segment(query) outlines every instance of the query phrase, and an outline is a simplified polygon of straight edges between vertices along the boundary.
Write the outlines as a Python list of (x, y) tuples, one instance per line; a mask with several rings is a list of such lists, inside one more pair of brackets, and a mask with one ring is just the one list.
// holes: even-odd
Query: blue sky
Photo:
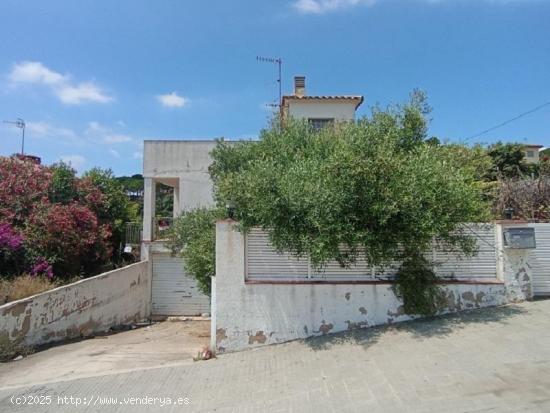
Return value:
[[(232, 139), (256, 136), (270, 115), (265, 105), (276, 98), (275, 66), (255, 61), (255, 55), (280, 56), (283, 60), (283, 91), (291, 92), (293, 74), (306, 74), (308, 94), (363, 94), (366, 99), (358, 114), (367, 113), (369, 105), (404, 101), (414, 87), (427, 91), (433, 111), (430, 133), (456, 142), (550, 100), (550, 0), (322, 0), (222, 1), (62, 0), (42, 1), (1, 0), (0, 7), (0, 120), (24, 118), (27, 124), (26, 152), (41, 156), (46, 164), (61, 159), (70, 160), (80, 172), (93, 166), (110, 167), (118, 174), (141, 173), (143, 139), (211, 139), (222, 136)], [(484, 142), (499, 140), (538, 143), (550, 146), (550, 105), (539, 111), (474, 140)], [(0, 156), (18, 152), (20, 145), (18, 130), (8, 124), (0, 124)]]

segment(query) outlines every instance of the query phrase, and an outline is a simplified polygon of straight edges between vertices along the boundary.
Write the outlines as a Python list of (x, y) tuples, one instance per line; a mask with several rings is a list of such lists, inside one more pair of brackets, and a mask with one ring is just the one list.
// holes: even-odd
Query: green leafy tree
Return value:
[(117, 177), (116, 179), (122, 186), (129, 200), (129, 214), (128, 218), (129, 222), (141, 222), (143, 214), (143, 202), (144, 180), (142, 174), (133, 174), (135, 175)]
[(455, 167), (465, 171), (474, 179), (473, 185), (476, 185), (483, 195), (483, 199), (492, 204), (498, 196), (498, 183), (491, 178), (491, 173), (493, 166), (493, 161), (486, 148), (479, 144), (469, 146), (457, 144), (448, 144), (441, 147), (442, 151), (441, 156), (445, 156), (448, 162), (454, 163)]
[(49, 198), (52, 203), (58, 203), (67, 204), (75, 200), (78, 196), (76, 172), (70, 165), (62, 161), (51, 165), (50, 169), (52, 173), (52, 176), (49, 191)]
[[(375, 109), (370, 117), (363, 118), (354, 123), (337, 123), (332, 127), (316, 131), (305, 122), (288, 120), (283, 128), (276, 126), (262, 132), (258, 142), (243, 142), (230, 145), (221, 141), (212, 153), (213, 163), (210, 170), (215, 186), (215, 195), (219, 208), (229, 203), (236, 205), (235, 217), (243, 231), (258, 226), (268, 232), (272, 244), (280, 251), (289, 251), (298, 256), (308, 255), (313, 265), (321, 267), (332, 259), (347, 267), (360, 259), (362, 251), (372, 265), (383, 265), (397, 259), (406, 262), (429, 248), (434, 237), (469, 254), (475, 252), (473, 238), (459, 231), (461, 223), (481, 221), (488, 217), (488, 206), (479, 183), (480, 167), (476, 166), (470, 152), (457, 159), (445, 145), (434, 145), (432, 140), (426, 142), (426, 104), (423, 95), (415, 93), (409, 103), (386, 110)], [(414, 306), (417, 312), (430, 313), (434, 306), (426, 302), (424, 306)], [(412, 297), (404, 298), (409, 303), (414, 302)], [(422, 295), (433, 300), (434, 294)]]
[(171, 230), (171, 246), (173, 254), (183, 257), (185, 265), (185, 271), (197, 280), (199, 289), (205, 294), (210, 295), (211, 285), (211, 277), (215, 275), (215, 226), (216, 220), (222, 216), (219, 210), (203, 208), (199, 208), (192, 211), (186, 212), (176, 219)]
[(472, 242), (468, 237), (456, 237), (456, 231), (461, 223), (481, 220), (486, 217), (487, 205), (483, 202), (473, 169), (462, 167), (449, 157), (446, 149), (423, 143), (425, 127), (417, 121), (422, 112), (414, 101), (399, 110), (377, 111), (370, 117), (361, 119), (356, 123), (342, 123), (316, 132), (304, 122), (290, 122), (282, 129), (276, 127), (262, 132), (259, 142), (245, 142), (232, 145), (221, 142), (212, 154), (214, 161), (210, 171), (215, 183), (215, 195), (220, 207), (230, 201), (236, 204), (236, 218), (244, 230), (258, 225), (267, 231), (276, 249), (290, 251), (298, 255), (309, 255), (313, 264), (321, 266), (333, 258), (346, 266), (357, 260), (359, 250), (364, 250), (370, 263), (379, 264), (395, 259), (400, 246), (422, 250), (430, 246), (434, 236), (467, 250)]
[(172, 187), (165, 185), (160, 183), (156, 185), (156, 204), (155, 215), (158, 217), (172, 217), (173, 213), (173, 203), (174, 191)]
[(119, 257), (119, 248), (124, 236), (125, 225), (130, 219), (131, 209), (129, 200), (122, 185), (114, 176), (112, 170), (108, 169), (94, 168), (83, 174), (82, 178), (84, 182), (88, 181), (95, 188), (99, 189), (102, 195), (102, 202), (96, 206), (95, 211), (100, 222), (109, 224), (112, 231), (112, 243), (114, 252), (113, 257)]
[(498, 142), (488, 147), (488, 154), (491, 158), (493, 163), (492, 167), (489, 172), (489, 178), (492, 180), (496, 180), (499, 178), (510, 178), (519, 177), (530, 172), (530, 167), (526, 162), (523, 147), (523, 145), (515, 143), (506, 143)]

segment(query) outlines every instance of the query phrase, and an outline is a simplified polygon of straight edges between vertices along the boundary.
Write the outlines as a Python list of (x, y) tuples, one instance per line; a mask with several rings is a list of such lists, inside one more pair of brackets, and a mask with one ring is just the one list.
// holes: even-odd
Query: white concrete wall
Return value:
[[(497, 239), (498, 253), (497, 274), (498, 278), (504, 281), (506, 285), (507, 300), (510, 302), (515, 302), (527, 300), (533, 298), (532, 283), (531, 285), (532, 275), (532, 268), (528, 261), (533, 259), (534, 250), (506, 249), (503, 246), (503, 231), (504, 225), (497, 225)], [(523, 224), (519, 224), (515, 226), (523, 227), (528, 225)]]
[(210, 151), (216, 147), (216, 141), (155, 141), (145, 140), (144, 145), (143, 174), (144, 178), (144, 196), (143, 241), (141, 249), (141, 258), (146, 261), (149, 257), (150, 244), (153, 240), (152, 219), (155, 215), (155, 184), (160, 182), (174, 187), (174, 194), (179, 198), (174, 200), (174, 217), (178, 216), (182, 211), (204, 206), (209, 206), (214, 204), (212, 191), (213, 185), (208, 172), (208, 168), (212, 162)]
[(107, 331), (111, 327), (141, 320), (150, 317), (151, 282), (149, 262), (143, 261), (125, 267), (89, 278), (36, 295), (0, 306), (0, 334), (7, 336), (11, 340), (22, 339), (27, 345), (38, 345), (68, 339), (88, 336), (98, 332)]
[[(245, 240), (242, 234), (235, 230), (233, 221), (222, 221), (217, 224), (216, 243), (216, 276), (212, 315), (215, 320), (216, 351), (232, 351), (260, 345), (278, 343), (300, 338), (408, 320), (412, 317), (403, 313), (402, 303), (393, 292), (391, 283), (375, 282), (245, 282)], [(527, 266), (525, 261), (528, 253), (516, 250), (510, 253), (501, 250), (502, 255), (506, 255), (506, 260), (500, 267), (501, 279), (487, 280), (480, 282), (442, 283), (447, 300), (445, 312), (499, 305), (529, 297), (528, 291)]]
[(208, 171), (211, 162), (210, 151), (216, 147), (216, 141), (144, 141), (144, 153), (143, 174), (144, 178), (151, 178), (161, 181), (165, 179), (176, 178), (179, 183), (179, 205), (180, 211), (201, 206), (208, 206), (213, 203), (212, 192), (212, 184)]
[[(539, 163), (540, 159), (540, 155), (539, 151), (541, 148), (537, 146), (525, 146), (523, 150), (524, 152), (525, 157), (524, 158), (527, 163)], [(533, 156), (529, 156), (528, 152), (532, 152)]]
[(329, 101), (330, 102), (307, 100), (300, 101), (294, 100), (289, 100), (288, 105), (288, 115), (296, 119), (321, 118), (333, 118), (337, 120), (345, 121), (354, 120), (355, 118), (355, 111), (357, 102), (353, 101), (339, 101), (335, 102)]

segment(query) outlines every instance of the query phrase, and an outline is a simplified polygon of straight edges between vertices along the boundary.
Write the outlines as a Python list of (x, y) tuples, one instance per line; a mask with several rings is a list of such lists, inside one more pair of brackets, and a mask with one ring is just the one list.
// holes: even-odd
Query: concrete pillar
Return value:
[(235, 326), (241, 327), (244, 323), (242, 316), (250, 317), (242, 310), (247, 306), (243, 299), (246, 295), (244, 290), (245, 286), (245, 236), (235, 228), (236, 222), (229, 219), (216, 222), (216, 276), (212, 286), (212, 306), (211, 310), (212, 336), (211, 344), (218, 352), (228, 348), (244, 348), (249, 338), (235, 331)]
[(497, 253), (498, 257), (497, 268), (497, 276), (505, 283), (507, 299), (512, 302), (528, 300), (533, 298), (532, 285), (532, 271), (529, 262), (532, 253), (530, 249), (514, 249), (504, 248), (503, 235), (504, 225), (497, 225)]
[(153, 238), (153, 218), (155, 217), (156, 197), (156, 181), (152, 178), (144, 178), (144, 196), (143, 219), (142, 245), (141, 252), (141, 260), (147, 260), (149, 255), (149, 245)]
[(179, 213), (183, 212), (184, 210), (189, 209), (185, 202), (184, 196), (185, 196), (184, 178), (183, 176), (180, 176), (179, 180), (178, 189), (178, 197)]
[(179, 183), (179, 179), (178, 182), (173, 188), (173, 217), (175, 218), (179, 215), (181, 211), (180, 204), (180, 190)]
[(217, 339), (216, 308), (216, 276), (211, 277), (211, 297), (210, 295), (211, 301), (211, 322), (210, 343), (210, 350), (215, 354), (217, 351)]

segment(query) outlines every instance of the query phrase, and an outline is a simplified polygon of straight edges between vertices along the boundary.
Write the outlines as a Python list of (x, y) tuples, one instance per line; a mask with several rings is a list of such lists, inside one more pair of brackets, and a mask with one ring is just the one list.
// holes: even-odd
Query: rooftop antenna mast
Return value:
[(21, 155), (24, 155), (24, 147), (25, 133), (25, 129), (26, 125), (24, 120), (20, 118), (18, 118), (14, 121), (3, 121), (3, 123), (12, 124), (21, 129), (22, 131), (22, 140), (21, 151)]
[(256, 60), (260, 62), (263, 62), (277, 64), (278, 68), (278, 78), (277, 78), (279, 98), (278, 100), (278, 104), (271, 104), (268, 106), (278, 107), (279, 109), (281, 108), (282, 92), (282, 84), (281, 80), (282, 68), (282, 60), (283, 59), (279, 58), (256, 56)]

